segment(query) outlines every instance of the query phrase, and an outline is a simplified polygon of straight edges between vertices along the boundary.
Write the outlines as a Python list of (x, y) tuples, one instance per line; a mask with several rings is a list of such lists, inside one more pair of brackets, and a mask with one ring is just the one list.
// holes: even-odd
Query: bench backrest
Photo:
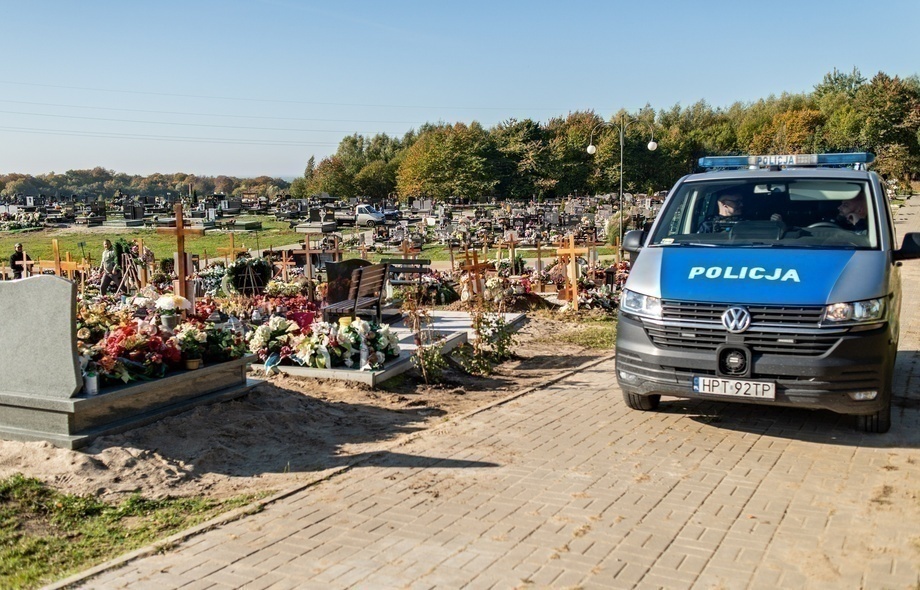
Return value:
[(430, 270), (431, 259), (404, 259), (388, 258), (381, 261), (381, 262), (389, 265), (391, 274), (411, 273), (424, 274)]
[(352, 274), (352, 283), (348, 298), (353, 300), (362, 297), (377, 295), (383, 297), (383, 287), (389, 271), (389, 265), (384, 263), (355, 269)]

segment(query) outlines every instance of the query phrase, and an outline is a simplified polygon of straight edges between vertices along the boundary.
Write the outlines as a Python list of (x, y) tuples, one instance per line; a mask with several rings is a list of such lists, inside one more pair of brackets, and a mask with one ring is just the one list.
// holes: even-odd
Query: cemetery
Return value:
[[(0, 284), (6, 308), (14, 309), (36, 282), (58, 281), (60, 295), (36, 316), (6, 316), (19, 327), (3, 330), (6, 345), (24, 355), (8, 368), (10, 383), (2, 393), (9, 420), (0, 417), (0, 433), (14, 439), (45, 440), (68, 447), (81, 447), (97, 436), (125, 430), (204, 403), (245, 394), (256, 382), (245, 375), (278, 373), (350, 379), (374, 386), (412, 368), (416, 349), (437, 346), (445, 354), (468, 341), (468, 330), (421, 329), (416, 317), (414, 330), (405, 331), (407, 300), (412, 309), (440, 307), (454, 311), (422, 311), (430, 325), (449, 324), (436, 314), (485, 310), (502, 316), (509, 325), (522, 321), (527, 310), (543, 308), (616, 310), (617, 292), (628, 274), (628, 262), (616, 256), (612, 263), (600, 263), (599, 249), (620, 236), (609, 236), (614, 209), (602, 199), (579, 198), (560, 203), (453, 207), (423, 199), (387, 218), (368, 206), (351, 203), (342, 208), (380, 221), (352, 234), (304, 229), (309, 223), (338, 224), (343, 217), (327, 205), (295, 204), (308, 221), (295, 223), (303, 243), (259, 251), (237, 246), (236, 237), (262, 228), (257, 217), (239, 216), (244, 204), (236, 199), (206, 200), (188, 214), (179, 201), (166, 211), (162, 203), (129, 199), (122, 207), (123, 228), (146, 222), (151, 211), (156, 232), (175, 242), (173, 257), (158, 260), (142, 239), (117, 241), (117, 272), (106, 293), (99, 292), (103, 273), (88, 255), (78, 260), (52, 239), (52, 256), (33, 260), (28, 254), (0, 272), (2, 279), (17, 276), (35, 279)], [(79, 359), (79, 365), (55, 391), (45, 391), (18, 368), (35, 355), (23, 325), (39, 325), (52, 331), (42, 338), (73, 342), (59, 350), (60, 358)], [(37, 224), (53, 210), (43, 199), (28, 198), (23, 211), (10, 204), (3, 214), (15, 216), (18, 224)], [(230, 245), (192, 253), (187, 250), (187, 241), (214, 231), (226, 234)], [(74, 211), (73, 224), (109, 219), (106, 204), (95, 201)], [(39, 321), (53, 311), (67, 316), (57, 326)], [(425, 251), (448, 255), (435, 270)], [(191, 366), (204, 360), (205, 370), (196, 374)]]
[[(254, 212), (228, 201), (206, 210), (182, 201), (169, 204), (132, 203), (119, 210), (76, 207), (72, 216), (14, 210), (5, 235), (28, 246), (20, 260), (0, 262), (0, 345), (8, 353), (0, 371), (0, 449), (7, 458), (0, 474), (28, 473), (65, 492), (117, 502), (132, 496), (225, 498), (276, 491), (341, 464), (340, 452), (360, 453), (548, 381), (611, 348), (618, 294), (630, 267), (615, 248), (619, 237), (610, 198), (582, 198), (556, 203), (449, 205), (422, 200), (388, 213), (380, 225), (343, 229), (323, 206)], [(112, 240), (117, 267), (107, 286), (98, 246), (102, 237)], [(76, 218), (102, 216), (106, 219), (86, 229)]]

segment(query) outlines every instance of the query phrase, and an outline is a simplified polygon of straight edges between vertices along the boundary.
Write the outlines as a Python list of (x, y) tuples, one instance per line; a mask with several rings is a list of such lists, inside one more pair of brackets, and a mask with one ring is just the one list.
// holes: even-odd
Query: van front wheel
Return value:
[(650, 411), (656, 410), (659, 405), (661, 396), (656, 394), (645, 396), (630, 393), (623, 391), (623, 397), (625, 402), (628, 407), (635, 410)]
[(890, 397), (885, 406), (877, 412), (873, 414), (856, 416), (857, 422), (857, 430), (868, 433), (876, 433), (881, 434), (889, 431), (891, 424), (891, 403)]

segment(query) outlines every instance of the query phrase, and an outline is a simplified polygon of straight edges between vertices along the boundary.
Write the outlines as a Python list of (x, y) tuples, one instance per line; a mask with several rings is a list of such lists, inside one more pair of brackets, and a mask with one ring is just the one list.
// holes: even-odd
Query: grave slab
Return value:
[(337, 227), (337, 223), (334, 221), (325, 222), (319, 221), (310, 222), (298, 224), (294, 230), (298, 233), (303, 233), (307, 234), (316, 233), (331, 233), (336, 231)]
[[(276, 368), (281, 372), (295, 376), (358, 382), (374, 387), (395, 376), (410, 370), (413, 366), (412, 357), (416, 349), (413, 332), (400, 319), (390, 323), (391, 331), (398, 336), (401, 352), (398, 358), (387, 362), (382, 369), (375, 371), (361, 371), (357, 369), (338, 368), (332, 369), (320, 369), (292, 366), (280, 366)], [(431, 322), (430, 331), (443, 337), (442, 352), (447, 353), (475, 337), (469, 313), (461, 311), (445, 311), (437, 310), (431, 312)], [(510, 326), (519, 327), (526, 317), (524, 313), (505, 313), (505, 320)], [(253, 363), (252, 368), (259, 371), (264, 371), (264, 365)]]

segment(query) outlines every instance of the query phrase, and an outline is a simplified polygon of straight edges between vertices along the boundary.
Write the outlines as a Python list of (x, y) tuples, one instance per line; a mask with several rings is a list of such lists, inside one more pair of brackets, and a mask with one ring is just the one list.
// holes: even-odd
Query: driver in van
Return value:
[(733, 225), (742, 219), (744, 204), (744, 198), (736, 191), (729, 190), (719, 196), (717, 202), (719, 211), (717, 215), (712, 216), (703, 222), (699, 228), (698, 233), (713, 233), (730, 231)]

